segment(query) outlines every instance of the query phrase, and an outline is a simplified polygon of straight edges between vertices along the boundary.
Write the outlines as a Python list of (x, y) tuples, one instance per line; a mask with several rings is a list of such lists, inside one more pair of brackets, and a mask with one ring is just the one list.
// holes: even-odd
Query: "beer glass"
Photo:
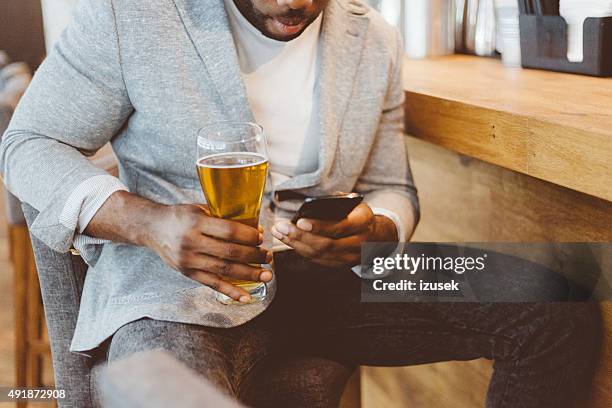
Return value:
[[(197, 144), (197, 170), (201, 186), (212, 216), (237, 221), (258, 229), (260, 209), (268, 170), (268, 158), (265, 138), (262, 127), (254, 123), (242, 122), (219, 122), (207, 126), (198, 131)], [(229, 282), (246, 290), (251, 296), (253, 302), (262, 301), (267, 295), (266, 283), (224, 278)], [(222, 304), (240, 304), (224, 294), (217, 292), (216, 297)]]

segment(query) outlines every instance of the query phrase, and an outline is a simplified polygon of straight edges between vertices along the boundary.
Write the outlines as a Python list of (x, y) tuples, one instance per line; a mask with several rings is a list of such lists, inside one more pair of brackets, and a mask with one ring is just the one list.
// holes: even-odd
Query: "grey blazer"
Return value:
[[(253, 121), (240, 74), (234, 44), (222, 0), (81, 0), (72, 23), (38, 71), (15, 113), (1, 144), (1, 165), (6, 185), (18, 198), (41, 211), (31, 228), (31, 233), (57, 252), (68, 252), (75, 235), (74, 229), (61, 223), (60, 216), (69, 195), (82, 181), (104, 173), (86, 159), (110, 140), (120, 163), (120, 178), (132, 192), (163, 204), (205, 202), (195, 174), (195, 134), (204, 124), (224, 120)], [(418, 203), (407, 160), (403, 140), (403, 90), (401, 80), (402, 49), (399, 34), (370, 9), (353, 0), (332, 0), (325, 12), (321, 36), (319, 81), (321, 144), (318, 170), (288, 180), (277, 189), (298, 191), (312, 196), (339, 191), (364, 192), (370, 205), (392, 210), (402, 218), (418, 217)], [(271, 296), (264, 303), (244, 306), (225, 306), (215, 302), (212, 290), (166, 266), (154, 252), (142, 247), (109, 242), (89, 248), (83, 255), (89, 266), (71, 350), (84, 351), (92, 350), (123, 325), (143, 317), (220, 327), (231, 327), (242, 324), (262, 312), (273, 298), (275, 284), (270, 285)]]

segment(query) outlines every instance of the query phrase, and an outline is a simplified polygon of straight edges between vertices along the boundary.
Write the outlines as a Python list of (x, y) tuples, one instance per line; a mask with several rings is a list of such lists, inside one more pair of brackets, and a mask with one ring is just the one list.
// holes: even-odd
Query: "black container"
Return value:
[(570, 62), (567, 58), (568, 39), (567, 34), (567, 25), (565, 19), (560, 16), (541, 16), (522, 14), (520, 18), (520, 32), (522, 63), (523, 67), (604, 77), (612, 76), (612, 17), (598, 18), (587, 18), (584, 24), (584, 58), (582, 62)]

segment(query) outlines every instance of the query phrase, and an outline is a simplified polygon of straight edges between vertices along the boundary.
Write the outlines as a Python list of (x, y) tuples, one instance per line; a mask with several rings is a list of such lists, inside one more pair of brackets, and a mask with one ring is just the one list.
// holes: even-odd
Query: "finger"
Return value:
[(351, 240), (336, 246), (337, 250), (323, 251), (317, 250), (310, 246), (300, 241), (291, 238), (287, 236), (281, 236), (280, 240), (287, 245), (293, 248), (301, 256), (308, 258), (321, 265), (337, 267), (340, 266), (354, 266), (360, 263), (361, 256), (360, 251), (361, 247), (358, 238), (354, 236), (343, 239)]
[(213, 273), (222, 277), (240, 280), (268, 282), (272, 279), (272, 272), (268, 269), (257, 266), (244, 264), (221, 259), (213, 256), (199, 254), (194, 256), (187, 266), (188, 270), (198, 270)]
[(254, 263), (258, 264), (269, 263), (272, 258), (272, 253), (262, 248), (233, 243), (206, 236), (203, 236), (193, 242), (197, 247), (190, 248), (199, 253), (213, 255), (222, 259), (243, 263)]
[(209, 208), (207, 204), (195, 204), (196, 206), (197, 207), (203, 211), (206, 215), (210, 216), (210, 212)]
[(230, 283), (211, 273), (200, 271), (192, 271), (189, 275), (189, 277), (211, 288), (216, 291), (224, 294), (233, 299), (242, 303), (249, 303), (252, 299), (249, 293), (245, 290)]
[(360, 204), (345, 218), (339, 221), (330, 221), (310, 219), (299, 219), (296, 224), (299, 229), (319, 235), (326, 236), (332, 238), (339, 238), (358, 234), (368, 229), (374, 220), (374, 216), (369, 206), (365, 204)]
[(299, 255), (309, 258), (315, 258), (317, 255), (322, 256), (322, 254), (317, 254), (316, 250), (310, 246), (298, 240), (294, 239), (282, 234), (280, 234), (276, 231), (275, 227), (272, 227), (272, 234), (278, 239), (282, 242), (295, 250)]
[(304, 231), (287, 221), (282, 220), (277, 222), (272, 229), (272, 234), (279, 239), (284, 238), (290, 243), (298, 242), (308, 246), (315, 252), (328, 252), (334, 250), (334, 239)]
[(263, 236), (257, 229), (236, 221), (222, 219), (211, 217), (205, 217), (201, 223), (200, 231), (206, 235), (218, 238), (223, 240), (251, 246), (256, 246), (263, 242)]
[(366, 241), (368, 235), (362, 234), (336, 239), (316, 235), (302, 231), (294, 225), (283, 222), (278, 222), (272, 229), (272, 233), (275, 237), (296, 250), (300, 255), (319, 260), (327, 260), (337, 264), (351, 264), (355, 265), (359, 263), (361, 255), (361, 244)]

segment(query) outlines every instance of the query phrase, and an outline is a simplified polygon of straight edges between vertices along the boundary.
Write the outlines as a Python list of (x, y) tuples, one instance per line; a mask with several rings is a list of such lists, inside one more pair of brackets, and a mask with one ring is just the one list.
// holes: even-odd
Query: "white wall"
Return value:
[(41, 0), (45, 35), (45, 42), (47, 51), (48, 53), (57, 40), (64, 29), (71, 20), (74, 7), (78, 0)]

